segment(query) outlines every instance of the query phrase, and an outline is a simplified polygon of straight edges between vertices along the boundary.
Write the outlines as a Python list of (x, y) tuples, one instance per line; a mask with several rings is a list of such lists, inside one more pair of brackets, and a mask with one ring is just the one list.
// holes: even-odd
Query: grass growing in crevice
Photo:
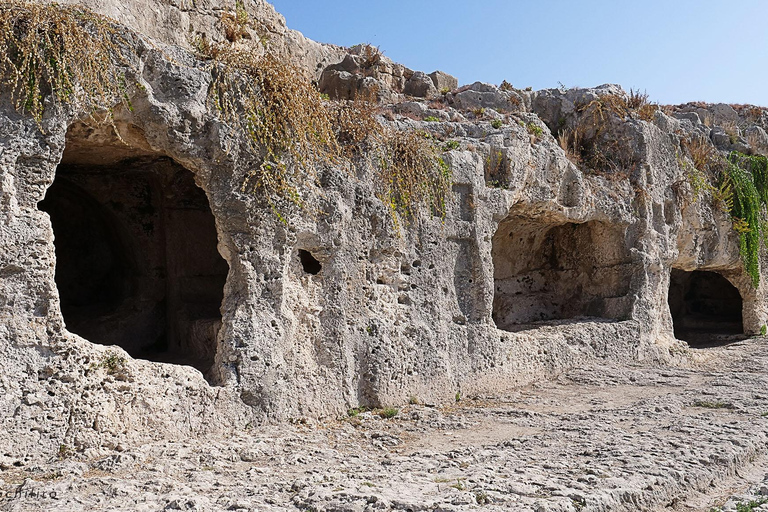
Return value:
[(628, 177), (630, 173), (639, 163), (639, 159), (630, 137), (618, 130), (619, 123), (631, 119), (652, 120), (659, 106), (649, 102), (646, 94), (631, 91), (627, 97), (615, 94), (604, 94), (591, 101), (576, 105), (575, 117), (569, 120), (565, 118), (560, 119), (556, 131), (556, 138), (569, 159), (577, 166), (585, 166), (594, 172), (616, 177)]
[(128, 65), (121, 55), (119, 41), (121, 37), (112, 20), (76, 6), (42, 5), (6, 0), (0, 0), (0, 85), (10, 91), (16, 108), (30, 114), (41, 128), (47, 97), (55, 104), (71, 104), (92, 115), (98, 111), (110, 111), (112, 106), (122, 101), (128, 106), (126, 77), (122, 67)]
[(721, 402), (723, 401), (695, 400), (692, 405), (695, 407), (698, 407), (712, 409), (732, 409), (733, 405), (729, 403)]
[(762, 497), (756, 500), (751, 500), (747, 502), (740, 502), (736, 504), (736, 512), (752, 512), (756, 509), (760, 507), (764, 504), (768, 503), (768, 498)]
[(395, 417), (399, 413), (399, 409), (394, 408), (390, 407), (386, 407), (388, 408), (384, 408), (377, 411), (378, 416), (382, 418), (383, 419), (390, 419)]

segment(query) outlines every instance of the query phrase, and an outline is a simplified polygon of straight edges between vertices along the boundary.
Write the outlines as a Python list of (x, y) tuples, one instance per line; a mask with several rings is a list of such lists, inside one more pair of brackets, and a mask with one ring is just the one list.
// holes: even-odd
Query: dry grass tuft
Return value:
[(637, 112), (638, 118), (644, 121), (651, 122), (654, 120), (656, 113), (659, 109), (658, 104), (652, 103), (648, 103), (638, 107)]
[(221, 19), (222, 24), (224, 28), (226, 39), (231, 42), (236, 42), (249, 36), (247, 29), (249, 22), (249, 16), (242, 1), (241, 0), (237, 0), (235, 13), (223, 13)]
[(736, 122), (732, 121), (727, 121), (723, 123), (722, 127), (725, 132), (729, 137), (731, 144), (735, 144), (739, 139), (741, 135), (741, 132)]
[(301, 70), (269, 54), (257, 57), (251, 50), (231, 48), (217, 52), (215, 59), (214, 80), (210, 95), (211, 101), (227, 123), (246, 135), (253, 150), (264, 157), (261, 165), (250, 172), (244, 184), (245, 189), (263, 192), (274, 208), (277, 202), (286, 199), (301, 205), (300, 190), (315, 179), (315, 166), (334, 162), (339, 151), (331, 115), (318, 92)]
[(768, 156), (766, 153), (768, 149), (763, 140), (756, 131), (751, 131), (746, 134), (747, 141), (750, 147), (754, 153), (761, 155)]
[(438, 149), (431, 138), (426, 134), (412, 131), (402, 131), (390, 129), (384, 132), (379, 170), (380, 182), (386, 186), (380, 197), (388, 204), (393, 213), (398, 211), (405, 214), (408, 220), (413, 220), (415, 211), (415, 205), (419, 203), (426, 204), (434, 214), (441, 216), (445, 214), (446, 197), (452, 185), (452, 178), (450, 169), (441, 157)]
[(691, 159), (695, 168), (702, 172), (709, 172), (712, 164), (717, 160), (718, 154), (716, 149), (708, 140), (701, 136), (687, 137), (681, 140), (681, 145)]
[(583, 130), (578, 124), (575, 128), (562, 130), (557, 137), (558, 142), (560, 146), (564, 151), (568, 159), (577, 166), (581, 165), (582, 161), (581, 155), (583, 146), (582, 144), (583, 134)]
[(45, 108), (44, 100), (48, 96), (56, 104), (72, 104), (90, 113), (102, 110), (108, 111), (121, 100), (128, 106), (126, 91), (127, 87), (124, 70), (120, 69), (127, 64), (116, 41), (121, 38), (111, 20), (76, 6), (41, 5), (15, 1), (0, 0), (0, 85), (10, 90), (16, 109), (30, 113), (37, 123), (41, 125)]
[(336, 138), (345, 157), (352, 159), (358, 157), (376, 148), (383, 137), (383, 126), (376, 118), (379, 108), (376, 102), (369, 97), (359, 96), (351, 101), (333, 101), (328, 103), (327, 107), (330, 111)]

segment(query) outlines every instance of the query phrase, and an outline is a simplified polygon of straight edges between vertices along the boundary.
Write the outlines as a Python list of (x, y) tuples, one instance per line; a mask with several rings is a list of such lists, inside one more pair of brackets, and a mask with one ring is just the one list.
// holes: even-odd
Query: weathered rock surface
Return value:
[(61, 510), (291, 510), (431, 510), (610, 511), (667, 510), (708, 512), (716, 505), (728, 510), (766, 495), (768, 420), (768, 396), (758, 391), (768, 387), (766, 339), (756, 339), (696, 354), (698, 361), (686, 367), (605, 364), (572, 368), (552, 382), (542, 383), (494, 398), (468, 397), (449, 407), (407, 405), (391, 420), (366, 412), (345, 420), (314, 426), (265, 427), (238, 431), (224, 438), (159, 442), (87, 460), (68, 460), (7, 471), (5, 490), (18, 496), (4, 504), (2, 510), (19, 511), (40, 507)]
[[(91, 126), (83, 112), (48, 107), (41, 132), (34, 121), (13, 109), (7, 94), (0, 96), (0, 311), (0, 467), (10, 475), (60, 475), (30, 487), (57, 491), (65, 507), (109, 508), (112, 499), (131, 509), (252, 509), (293, 506), (334, 510), (478, 506), (485, 495), (492, 504), (536, 510), (651, 510), (706, 486), (764, 450), (759, 342), (713, 352), (706, 371), (674, 335), (673, 314), (685, 316), (688, 294), (714, 308), (726, 290), (743, 301), (727, 328), (754, 335), (766, 324), (765, 281), (755, 290), (743, 267), (732, 222), (710, 197), (694, 197), (680, 152), (682, 138), (699, 133), (722, 150), (759, 150), (765, 143), (766, 113), (717, 105), (680, 106), (646, 120), (611, 116), (600, 139), (627, 147), (627, 165), (605, 170), (574, 163), (554, 136), (603, 95), (626, 95), (617, 85), (575, 90), (524, 91), (479, 83), (456, 89), (447, 77), (410, 71), (362, 47), (346, 50), (314, 43), (291, 31), (266, 2), (244, 2), (249, 15), (268, 29), (269, 44), (314, 74), (322, 91), (337, 99), (374, 91), (381, 102), (381, 121), (395, 128), (423, 130), (445, 149), (443, 156), (454, 176), (445, 218), (421, 211), (413, 224), (395, 223), (371, 168), (352, 176), (342, 168), (320, 169), (319, 183), (302, 191), (305, 208), (280, 219), (261, 198), (241, 192), (246, 173), (257, 159), (241, 136), (224, 123), (206, 97), (213, 77), (191, 52), (179, 26), (221, 41), (221, 15), (236, 6), (202, 2), (190, 8), (157, 0), (151, 6), (90, 2), (85, 4), (150, 37), (135, 39), (138, 75), (129, 77), (131, 109), (118, 108), (113, 115), (122, 143), (109, 127)], [(102, 309), (92, 314), (153, 335), (123, 344), (136, 358), (73, 334), (59, 286), (51, 216), (39, 208), (57, 178), (83, 189), (105, 227), (119, 225), (103, 256), (126, 259), (124, 270), (109, 277), (144, 315)], [(337, 418), (353, 407), (403, 406), (413, 397), (433, 406), (453, 403), (456, 397), (513, 397), (515, 407), (492, 401), (490, 408), (455, 412), (413, 406), (413, 419), (386, 423), (366, 418), (360, 431), (347, 423), (324, 430), (261, 427), (257, 425)], [(219, 319), (210, 318), (210, 287), (223, 273), (196, 270), (197, 237), (172, 221), (210, 209), (220, 254), (228, 266)], [(446, 426), (472, 431), (475, 441), (455, 450), (433, 439)], [(193, 350), (197, 367), (160, 362), (169, 343)], [(738, 405), (721, 412), (689, 409), (712, 385), (717, 399)], [(174, 173), (186, 169), (208, 200), (184, 200), (173, 193), (187, 186)], [(513, 390), (565, 374), (580, 385), (541, 384), (531, 393)], [(409, 451), (378, 457), (410, 436), (409, 429), (422, 435)], [(170, 292), (149, 285), (170, 276), (181, 282)], [(161, 324), (169, 317), (177, 333), (163, 338)], [(143, 504), (120, 501), (136, 492), (148, 496)], [(29, 501), (13, 501), (7, 510), (24, 510)], [(259, 32), (239, 44), (262, 45)], [(603, 412), (589, 399), (612, 402)], [(216, 480), (223, 488), (220, 496), (210, 491)]]

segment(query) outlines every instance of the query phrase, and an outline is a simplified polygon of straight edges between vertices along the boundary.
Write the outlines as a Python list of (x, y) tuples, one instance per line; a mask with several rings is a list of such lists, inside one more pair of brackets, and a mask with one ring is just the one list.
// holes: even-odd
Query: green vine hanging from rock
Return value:
[(746, 155), (736, 152), (732, 152), (725, 161), (721, 175), (720, 189), (731, 189), (733, 198), (726, 204), (733, 221), (733, 227), (739, 234), (739, 246), (745, 269), (752, 281), (753, 286), (757, 289), (760, 279), (760, 267), (759, 256), (761, 240), (766, 241), (766, 205), (768, 205), (768, 158), (760, 155)]

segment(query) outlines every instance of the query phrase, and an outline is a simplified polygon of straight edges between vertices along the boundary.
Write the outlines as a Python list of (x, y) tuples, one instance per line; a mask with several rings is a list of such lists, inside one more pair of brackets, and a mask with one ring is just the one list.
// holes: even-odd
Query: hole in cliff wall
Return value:
[(194, 366), (207, 376), (214, 363), (217, 335), (221, 325), (221, 306), (228, 267), (217, 251), (217, 233), (206, 195), (194, 182), (192, 173), (169, 159), (157, 155), (114, 161), (76, 158), (77, 153), (70, 152), (57, 170), (56, 177), (39, 209), (49, 213), (55, 237), (56, 265), (55, 279), (59, 291), (62, 314), (68, 329), (95, 343), (122, 346), (132, 357)]
[(743, 301), (738, 289), (719, 273), (710, 271), (685, 271), (672, 268), (668, 300), (673, 321), (675, 337), (688, 342), (690, 346), (699, 347), (721, 344), (741, 338), (744, 333), (742, 314)]
[(317, 275), (322, 270), (322, 266), (320, 262), (307, 250), (299, 249), (298, 254), (303, 270), (307, 273), (313, 275)]
[(624, 320), (630, 317), (632, 302), (629, 293), (633, 267), (629, 252), (626, 247), (623, 227), (595, 221), (577, 224), (512, 215), (501, 223), (493, 239), (494, 288), (493, 317), (498, 329), (517, 331), (536, 327), (547, 321), (584, 318), (588, 317), (615, 320)]

